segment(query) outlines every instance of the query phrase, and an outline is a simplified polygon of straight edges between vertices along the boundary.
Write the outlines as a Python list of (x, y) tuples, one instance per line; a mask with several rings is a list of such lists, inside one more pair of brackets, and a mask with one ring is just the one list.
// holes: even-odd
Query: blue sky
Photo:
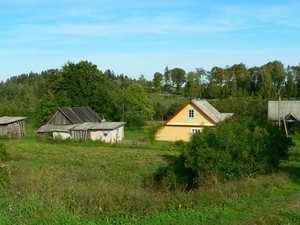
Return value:
[(258, 0), (254, 1), (246, 0), (221, 1), (215, 0), (158, 0), (42, 0), (0, 0), (0, 81), (21, 73), (38, 72), (50, 69), (60, 68), (69, 61), (76, 63), (82, 60), (87, 60), (98, 66), (103, 72), (108, 69), (112, 70), (117, 74), (125, 74), (132, 78), (137, 78), (142, 74), (151, 81), (155, 72), (163, 72), (166, 66), (170, 68), (179, 67), (187, 71), (192, 71), (200, 67), (209, 70), (214, 66), (226, 67), (243, 62), (247, 67), (260, 66), (274, 60), (278, 60), (286, 65), (298, 65), (300, 61), (300, 0), (294, 0)]

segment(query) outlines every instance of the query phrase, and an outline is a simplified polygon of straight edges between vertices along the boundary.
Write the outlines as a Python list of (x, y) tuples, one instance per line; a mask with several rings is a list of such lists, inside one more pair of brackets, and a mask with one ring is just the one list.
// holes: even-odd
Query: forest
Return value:
[[(286, 66), (281, 62), (277, 60), (264, 65), (249, 68), (242, 63), (224, 67), (214, 67), (207, 71), (200, 67), (192, 71), (186, 71), (181, 68), (165, 68), (164, 71), (153, 73), (153, 80), (147, 80), (143, 74), (137, 79), (131, 79), (130, 75), (116, 74), (111, 70), (101, 71), (93, 62), (83, 61), (76, 63), (68, 62), (59, 69), (52, 69), (37, 73), (32, 72), (14, 76), (0, 83), (0, 99), (1, 103), (0, 116), (27, 116), (30, 123), (39, 126), (49, 117), (58, 106), (89, 106), (101, 116), (110, 121), (126, 121), (129, 126), (142, 126), (145, 121), (154, 120), (166, 120), (180, 108), (184, 103), (190, 99), (200, 98), (209, 100), (212, 104), (217, 105), (220, 111), (228, 111), (238, 113), (254, 113), (262, 115), (266, 113), (266, 100), (277, 99), (279, 95), (284, 99), (297, 99), (300, 95), (300, 65)], [(168, 101), (168, 99), (178, 99), (178, 101)]]

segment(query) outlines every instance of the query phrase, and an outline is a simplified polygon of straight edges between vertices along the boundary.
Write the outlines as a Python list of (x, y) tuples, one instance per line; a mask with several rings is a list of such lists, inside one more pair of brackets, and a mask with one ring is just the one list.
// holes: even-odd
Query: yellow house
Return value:
[(164, 124), (163, 128), (158, 131), (156, 135), (156, 140), (163, 141), (179, 141), (177, 140), (189, 141), (192, 134), (196, 132), (201, 132), (204, 127), (208, 127), (215, 126), (219, 122), (233, 115), (233, 113), (221, 113), (205, 100), (193, 100), (188, 103)]

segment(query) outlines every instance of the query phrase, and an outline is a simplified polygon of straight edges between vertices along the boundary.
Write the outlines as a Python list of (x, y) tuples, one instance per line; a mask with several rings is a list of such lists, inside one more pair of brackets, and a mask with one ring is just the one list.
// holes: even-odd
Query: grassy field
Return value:
[(0, 139), (8, 147), (9, 159), (2, 165), (9, 170), (9, 183), (0, 190), (0, 224), (129, 224), (300, 224), (300, 136), (293, 137), (296, 145), (291, 150), (291, 156), (289, 161), (282, 162), (281, 169), (275, 174), (231, 182), (224, 184), (216, 183), (205, 186), (200, 189), (186, 192), (178, 190), (176, 191), (160, 190), (151, 183), (153, 174), (160, 166), (165, 165), (179, 154), (175, 146), (169, 143), (147, 143), (142, 141), (142, 133), (128, 132), (126, 137), (134, 141), (119, 145), (107, 145), (96, 142), (69, 142), (39, 141), (31, 130), (25, 139), (16, 140)]

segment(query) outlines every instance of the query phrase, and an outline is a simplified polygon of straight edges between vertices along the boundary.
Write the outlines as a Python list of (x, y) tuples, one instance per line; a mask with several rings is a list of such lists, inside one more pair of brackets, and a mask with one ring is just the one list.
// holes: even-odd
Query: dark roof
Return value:
[(89, 107), (59, 107), (58, 110), (68, 119), (74, 124), (82, 123), (87, 122), (101, 122), (101, 119), (96, 112), (95, 112)]
[(27, 117), (15, 117), (3, 116), (5, 117), (1, 117), (0, 120), (0, 124), (5, 125), (3, 124), (8, 124), (13, 123), (19, 121), (25, 120)]

